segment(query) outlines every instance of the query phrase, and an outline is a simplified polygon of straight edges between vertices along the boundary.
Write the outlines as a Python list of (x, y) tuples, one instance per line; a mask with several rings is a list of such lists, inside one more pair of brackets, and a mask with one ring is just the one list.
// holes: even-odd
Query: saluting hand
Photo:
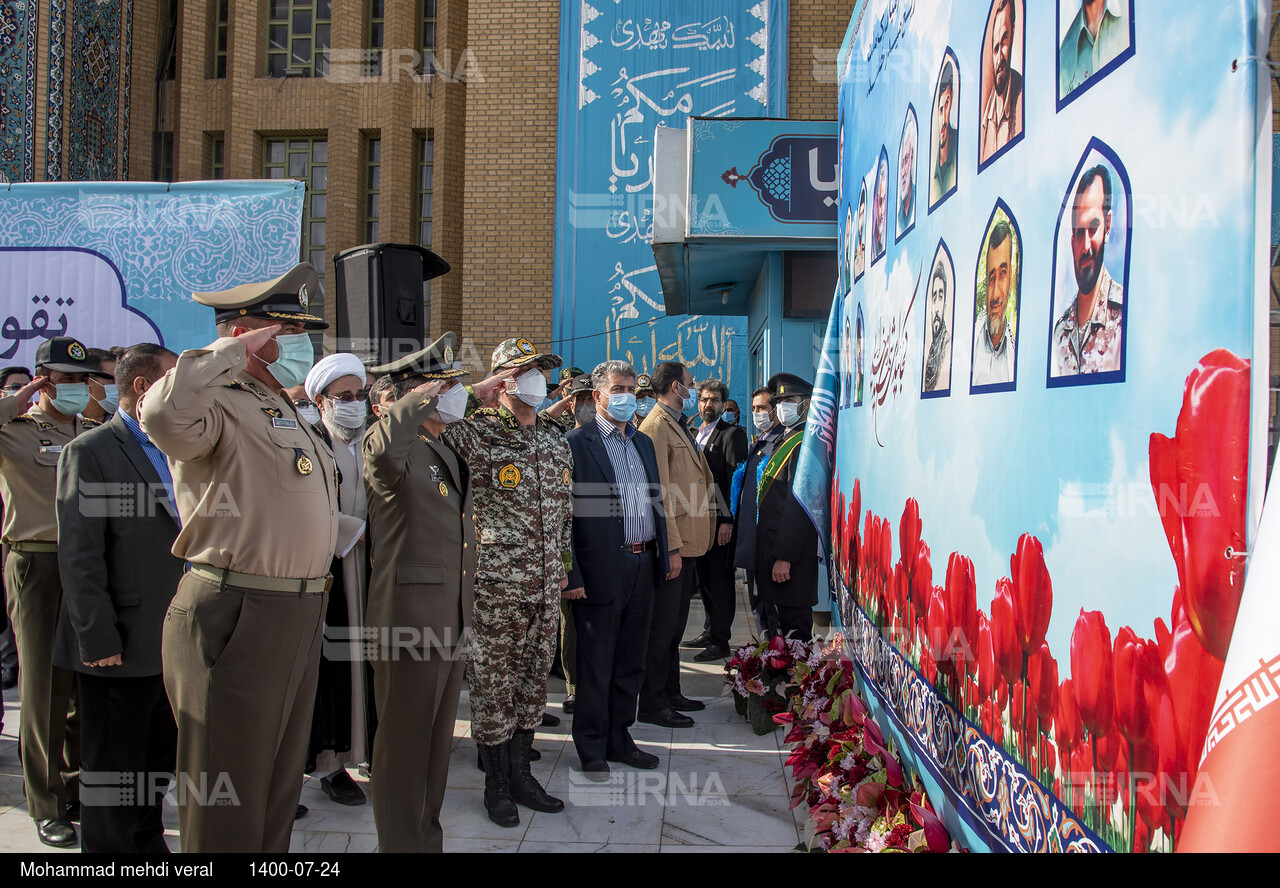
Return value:
[(246, 351), (249, 355), (254, 355), (260, 350), (281, 330), (283, 325), (275, 324), (269, 326), (250, 330), (235, 337), (239, 341), (244, 344)]
[(441, 379), (427, 380), (410, 391), (429, 397), (434, 397), (439, 394), (444, 385), (445, 381)]
[(473, 385), (472, 390), (478, 400), (487, 405), (493, 403), (496, 399), (498, 389), (506, 379), (512, 378), (522, 372), (522, 368), (514, 367), (505, 369), (482, 381)]
[(51, 384), (48, 376), (36, 376), (33, 380), (15, 392), (14, 396), (23, 402), (29, 401), (39, 392), (43, 390)]

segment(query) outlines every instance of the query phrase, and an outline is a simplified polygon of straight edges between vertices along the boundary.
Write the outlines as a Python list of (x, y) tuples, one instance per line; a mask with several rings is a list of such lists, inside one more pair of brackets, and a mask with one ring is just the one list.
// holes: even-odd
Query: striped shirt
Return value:
[(618, 494), (621, 504), (624, 529), (624, 542), (628, 545), (646, 543), (654, 539), (656, 534), (652, 505), (650, 485), (641, 459), (632, 438), (637, 432), (629, 423), (621, 431), (614, 423), (597, 413), (596, 420), (615, 475)]
[(125, 424), (139, 444), (150, 462), (157, 472), (163, 483), (170, 502), (173, 506), (173, 514), (177, 518), (176, 503), (172, 478), (165, 456), (141, 428), (137, 420), (124, 410), (120, 408), (119, 412)]

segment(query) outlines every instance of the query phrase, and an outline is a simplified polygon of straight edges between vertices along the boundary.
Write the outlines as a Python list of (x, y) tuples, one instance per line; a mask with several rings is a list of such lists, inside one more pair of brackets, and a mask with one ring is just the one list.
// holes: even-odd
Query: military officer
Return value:
[(443, 834), (440, 819), (464, 667), (465, 637), (471, 630), (477, 551), (471, 476), (467, 463), (441, 437), (447, 425), (463, 418), (469, 395), (459, 381), (467, 372), (453, 367), (453, 333), (446, 334), (425, 350), (372, 370), (390, 376), (393, 399), (364, 437), (364, 473), (369, 506), (372, 572), (366, 621), (369, 634), (377, 639), (371, 649), (379, 730), (375, 736), (372, 796), (380, 852), (442, 852)]
[[(59, 453), (78, 433), (101, 423), (76, 416), (89, 405), (88, 375), (95, 371), (87, 361), (88, 349), (72, 337), (57, 337), (40, 343), (35, 354), (36, 378), (0, 402), (0, 498), (4, 502), (3, 541), (10, 551), (4, 567), (9, 617), (15, 630), (20, 664), (21, 724), (21, 756), (28, 809), (43, 843), (59, 847), (74, 844), (78, 838), (68, 813), (78, 805), (79, 737), (74, 672), (53, 665), (54, 644), (62, 598), (57, 551), (56, 487)], [(40, 403), (28, 410), (29, 401), (37, 392)]]
[[(492, 370), (504, 376), (499, 406), (476, 408), (465, 421), (449, 425), (443, 436), (468, 463), (475, 490), (480, 540), (473, 619), (471, 696), (472, 730), (486, 770), (485, 804), (491, 820), (506, 827), (518, 824), (518, 813), (510, 800), (542, 812), (563, 811), (563, 802), (548, 795), (529, 771), (529, 752), (546, 703), (546, 683), (555, 648), (561, 592), (567, 588), (567, 573), (572, 557), (571, 505), (572, 459), (563, 432), (535, 410), (546, 396), (545, 371), (561, 365), (558, 356), (539, 354), (528, 339), (508, 339), (492, 355)], [(510, 771), (509, 788), (500, 778)]]
[(301, 787), (314, 700), (330, 569), (338, 528), (336, 465), (331, 452), (282, 391), (302, 383), (314, 359), (307, 331), (328, 327), (307, 305), (319, 286), (315, 270), (304, 262), (280, 277), (219, 292), (192, 294), (195, 301), (213, 308), (220, 338), (209, 346), (184, 352), (175, 366), (145, 394), (140, 410), (141, 427), (169, 458), (182, 525), (172, 551), (190, 563), (166, 615), (162, 648), (165, 683), (178, 725), (178, 802), (183, 852), (287, 852)]

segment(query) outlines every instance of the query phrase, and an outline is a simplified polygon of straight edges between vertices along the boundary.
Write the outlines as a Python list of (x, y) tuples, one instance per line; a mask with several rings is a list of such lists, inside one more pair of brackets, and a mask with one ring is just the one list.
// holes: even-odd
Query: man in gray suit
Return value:
[(176, 355), (162, 346), (149, 344), (131, 347), (115, 366), (120, 408), (107, 423), (73, 439), (61, 455), (57, 476), (58, 556), (64, 594), (54, 655), (54, 664), (76, 672), (81, 707), (82, 787), (82, 849), (87, 852), (124, 853), (166, 853), (161, 802), (175, 765), (177, 730), (162, 680), (161, 637), (165, 614), (183, 572), (183, 562), (170, 553), (179, 530), (170, 474), (163, 455), (142, 431), (136, 418), (138, 401), (148, 388), (176, 363)]

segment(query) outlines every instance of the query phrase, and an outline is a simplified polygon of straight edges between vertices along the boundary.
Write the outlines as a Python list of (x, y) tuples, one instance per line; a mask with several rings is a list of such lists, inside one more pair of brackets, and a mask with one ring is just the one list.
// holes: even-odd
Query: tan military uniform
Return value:
[(34, 821), (64, 818), (67, 805), (78, 800), (79, 732), (74, 673), (51, 664), (62, 596), (57, 560), (56, 471), (61, 450), (78, 432), (100, 425), (96, 421), (80, 418), (71, 423), (56, 422), (37, 407), (24, 414), (27, 404), (12, 396), (0, 399), (0, 497), (4, 504), (3, 540), (11, 549), (5, 564), (8, 615), (15, 630), (20, 666), (22, 764), (29, 812)]
[(383, 412), (364, 438), (365, 470), (373, 547), (367, 629), (377, 634), (373, 669), (379, 723), (375, 739), (372, 797), (380, 852), (442, 852), (443, 834), (439, 817), (444, 795), (464, 667), (465, 635), (470, 632), (477, 558), (477, 545), (468, 466), (447, 444), (431, 435), (421, 424), (435, 412), (436, 399), (411, 392)]
[[(230, 338), (182, 354), (176, 366), (148, 391), (139, 410), (142, 428), (169, 459), (182, 525), (172, 552), (192, 563), (167, 613), (163, 639), (165, 682), (179, 728), (178, 762), (182, 851), (286, 852), (288, 847), (305, 764), (317, 676), (327, 583), (338, 527), (336, 467), (331, 452), (281, 395), (275, 394), (246, 372), (248, 357), (242, 343)], [(229, 783), (235, 802), (200, 804), (201, 796), (224, 798)]]

